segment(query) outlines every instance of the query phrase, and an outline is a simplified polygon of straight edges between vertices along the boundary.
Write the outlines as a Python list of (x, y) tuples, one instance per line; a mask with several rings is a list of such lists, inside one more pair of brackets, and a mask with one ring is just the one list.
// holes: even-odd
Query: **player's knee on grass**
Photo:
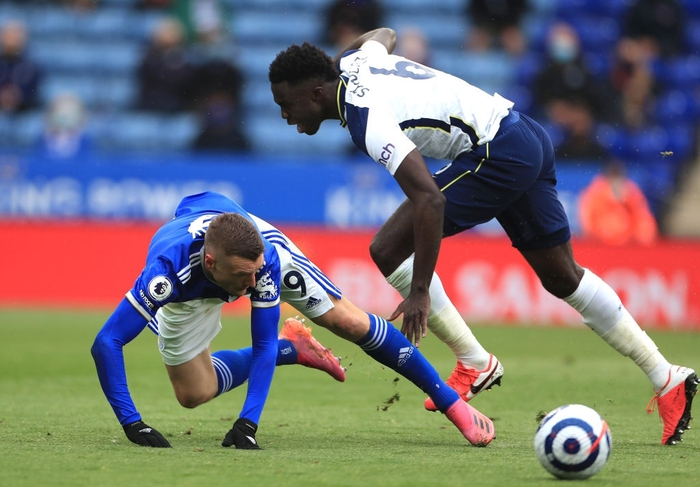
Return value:
[(176, 391), (176, 397), (180, 405), (186, 408), (191, 409), (195, 408), (198, 406), (207, 402), (215, 396), (215, 395), (206, 393), (203, 391)]

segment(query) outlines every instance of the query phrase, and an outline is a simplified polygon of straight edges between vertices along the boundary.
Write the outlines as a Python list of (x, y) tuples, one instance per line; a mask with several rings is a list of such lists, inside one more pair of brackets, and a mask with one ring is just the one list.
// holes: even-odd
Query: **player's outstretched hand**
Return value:
[(222, 446), (227, 447), (234, 446), (238, 449), (260, 449), (255, 437), (258, 425), (244, 418), (240, 418), (235, 421), (231, 430), (226, 435), (222, 443)]
[(172, 447), (168, 441), (160, 432), (139, 420), (139, 421), (123, 426), (126, 435), (130, 441), (139, 445), (144, 446), (167, 448)]

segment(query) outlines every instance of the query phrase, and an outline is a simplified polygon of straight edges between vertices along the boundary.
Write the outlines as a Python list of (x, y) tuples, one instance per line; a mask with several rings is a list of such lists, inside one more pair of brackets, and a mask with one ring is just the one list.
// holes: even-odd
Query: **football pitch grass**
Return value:
[[(0, 486), (304, 486), (552, 486), (559, 482), (540, 466), (532, 450), (537, 414), (567, 403), (581, 403), (594, 408), (607, 420), (613, 435), (613, 453), (603, 471), (585, 482), (598, 486), (700, 486), (700, 424), (697, 420), (680, 445), (671, 448), (659, 445), (662, 427), (657, 414), (647, 415), (644, 410), (653, 392), (644, 374), (583, 327), (574, 329), (503, 326), (472, 326), (482, 343), (505, 363), (504, 385), (479, 396), (471, 403), (494, 420), (498, 437), (486, 448), (473, 448), (443, 415), (423, 410), (424, 394), (394, 372), (379, 365), (354, 346), (315, 326), (314, 336), (340, 356), (348, 370), (346, 383), (338, 383), (323, 373), (298, 366), (278, 367), (257, 436), (263, 450), (241, 451), (220, 447), (221, 440), (239, 413), (245, 393), (245, 385), (191, 411), (176, 402), (152, 334), (147, 330), (125, 349), (130, 390), (145, 421), (162, 432), (174, 446), (171, 450), (138, 447), (127, 440), (101, 391), (89, 351), (93, 338), (109, 313), (0, 309)], [(700, 369), (700, 334), (649, 332), (670, 361)], [(223, 329), (211, 348), (238, 348), (250, 344), (247, 320), (225, 316)], [(421, 349), (445, 379), (454, 366), (452, 353), (431, 335), (421, 344)]]

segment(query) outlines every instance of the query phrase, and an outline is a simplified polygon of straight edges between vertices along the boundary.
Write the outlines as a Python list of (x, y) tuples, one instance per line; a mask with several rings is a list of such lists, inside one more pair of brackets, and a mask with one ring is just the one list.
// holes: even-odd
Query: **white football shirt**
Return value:
[(395, 55), (390, 55), (382, 44), (376, 41), (368, 41), (358, 50), (346, 52), (339, 62), (341, 77), (338, 94), (338, 106), (342, 125), (348, 129), (355, 144), (394, 175), (404, 158), (416, 147), (424, 157), (452, 160), (475, 145), (482, 145), (492, 140), (497, 132), (500, 120), (506, 116), (513, 103), (497, 94), (491, 95), (459, 78)]

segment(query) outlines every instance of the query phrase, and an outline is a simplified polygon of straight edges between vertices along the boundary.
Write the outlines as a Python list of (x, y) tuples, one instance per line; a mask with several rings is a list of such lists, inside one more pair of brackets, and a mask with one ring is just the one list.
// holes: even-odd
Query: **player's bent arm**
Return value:
[(145, 320), (128, 301), (124, 298), (97, 334), (91, 349), (101, 387), (115, 414), (122, 425), (129, 424), (142, 419), (131, 398), (127, 383), (123, 351), (123, 347), (137, 336), (148, 325)]
[(412, 204), (414, 219), (415, 258), (412, 291), (427, 291), (436, 265), (442, 237), (445, 202), (445, 197), (437, 186), (423, 158), (416, 148), (409, 153), (396, 170), (394, 177)]
[(259, 422), (269, 391), (275, 368), (278, 344), (278, 325), (280, 317), (280, 308), (278, 304), (272, 307), (253, 307), (251, 311), (252, 354), (247, 394), (240, 416), (256, 424)]
[(367, 41), (372, 40), (379, 42), (384, 46), (389, 54), (392, 53), (396, 45), (396, 33), (393, 29), (386, 27), (381, 27), (363, 34), (342, 49), (333, 59), (335, 65), (345, 52), (358, 49)]
[(441, 243), (444, 217), (445, 199), (435, 182), (418, 150), (414, 149), (404, 159), (393, 174), (395, 178), (410, 201), (413, 214), (414, 264), (410, 293), (388, 319), (393, 320), (403, 313), (402, 332), (407, 338), (418, 346), (421, 338), (427, 335), (427, 319), (430, 306), (429, 287), (435, 268)]
[(127, 383), (123, 353), (123, 347), (137, 336), (145, 327), (147, 323), (141, 314), (124, 298), (98, 333), (93, 343), (91, 350), (102, 389), (129, 440), (138, 445), (156, 447), (170, 447), (169, 443), (158, 431), (144, 423), (131, 398)]

